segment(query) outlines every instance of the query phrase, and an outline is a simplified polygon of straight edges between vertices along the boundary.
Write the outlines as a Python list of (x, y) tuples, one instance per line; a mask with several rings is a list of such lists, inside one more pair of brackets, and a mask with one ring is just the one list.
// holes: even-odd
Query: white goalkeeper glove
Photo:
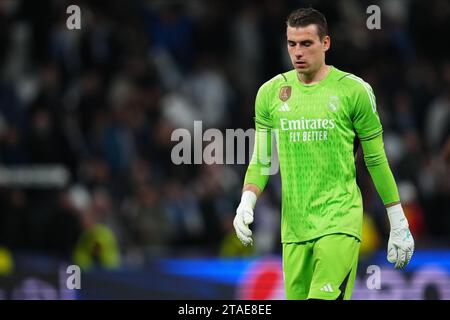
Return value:
[(395, 263), (395, 268), (397, 269), (406, 267), (409, 262), (410, 261), (414, 251), (414, 241), (411, 232), (410, 233), (408, 222), (404, 214), (401, 204), (398, 204), (387, 208), (386, 207), (391, 229), (388, 244), (387, 260), (391, 263)]
[(255, 206), (257, 198), (255, 193), (247, 190), (243, 192), (240, 203), (236, 211), (236, 215), (234, 219), (233, 223), (237, 236), (240, 240), (245, 246), (253, 244), (252, 236), (252, 232), (249, 228), (249, 224), (253, 223), (253, 210)]

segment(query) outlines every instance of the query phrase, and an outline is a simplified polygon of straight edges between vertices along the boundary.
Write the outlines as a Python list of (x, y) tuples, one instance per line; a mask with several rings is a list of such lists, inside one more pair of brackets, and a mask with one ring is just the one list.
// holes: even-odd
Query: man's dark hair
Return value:
[(293, 27), (305, 27), (311, 24), (313, 24), (317, 26), (318, 35), (321, 41), (328, 33), (328, 27), (327, 22), (325, 17), (322, 13), (315, 9), (311, 8), (302, 8), (294, 11), (290, 13), (288, 17), (286, 22), (288, 26)]

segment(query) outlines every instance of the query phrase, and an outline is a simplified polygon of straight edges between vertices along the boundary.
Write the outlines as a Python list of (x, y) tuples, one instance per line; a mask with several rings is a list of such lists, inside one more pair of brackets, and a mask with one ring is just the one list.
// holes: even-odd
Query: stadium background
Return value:
[[(232, 226), (246, 165), (174, 165), (171, 161), (171, 133), (178, 128), (192, 129), (193, 120), (201, 120), (203, 129), (251, 129), (256, 88), (278, 73), (290, 69), (285, 46), (284, 21), (291, 9), (311, 5), (326, 14), (333, 43), (326, 62), (364, 78), (374, 89), (384, 130), (385, 147), (416, 242), (416, 253), (409, 268), (400, 273), (386, 263), (385, 252), (389, 228), (382, 204), (359, 155), (357, 165), (365, 210), (363, 243), (354, 299), (450, 299), (450, 62), (445, 35), (450, 34), (450, 2), (445, 0), (327, 1), (121, 1), (38, 1), (0, 0), (0, 299), (130, 299), (283, 299), (279, 235), (280, 177), (274, 176), (256, 207), (255, 247), (243, 248), (236, 239)], [(66, 289), (67, 264), (82, 267), (81, 290)], [(73, 3), (81, 7), (81, 30), (68, 30), (66, 8)], [(368, 30), (366, 8), (374, 3), (381, 7), (381, 30)], [(381, 267), (381, 290), (368, 290), (369, 264)]]

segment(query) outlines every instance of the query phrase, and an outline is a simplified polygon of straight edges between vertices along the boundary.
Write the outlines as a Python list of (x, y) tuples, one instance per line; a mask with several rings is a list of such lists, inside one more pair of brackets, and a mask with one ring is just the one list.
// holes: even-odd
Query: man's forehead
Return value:
[(288, 39), (302, 40), (305, 39), (315, 39), (319, 37), (318, 34), (317, 26), (314, 24), (309, 24), (311, 25), (295, 27), (287, 26), (287, 35)]

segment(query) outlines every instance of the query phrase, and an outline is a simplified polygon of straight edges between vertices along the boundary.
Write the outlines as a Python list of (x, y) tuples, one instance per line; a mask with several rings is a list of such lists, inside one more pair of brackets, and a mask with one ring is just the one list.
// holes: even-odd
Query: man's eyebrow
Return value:
[(296, 41), (291, 39), (287, 39), (288, 42), (301, 43), (299, 44), (313, 43), (314, 41), (312, 39), (308, 39), (299, 41)]

